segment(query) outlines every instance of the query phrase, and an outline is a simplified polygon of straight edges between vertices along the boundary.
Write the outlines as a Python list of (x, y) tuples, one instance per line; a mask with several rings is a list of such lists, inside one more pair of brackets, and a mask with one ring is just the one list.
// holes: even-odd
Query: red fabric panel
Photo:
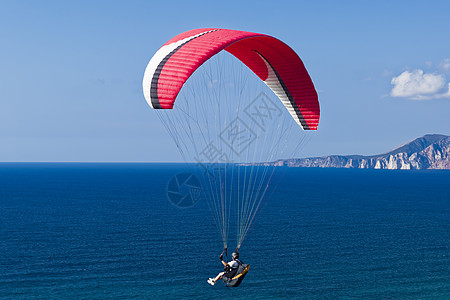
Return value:
[[(243, 38), (256, 35), (257, 34), (247, 32), (221, 29), (220, 30), (208, 33), (192, 40), (187, 43), (171, 56), (165, 64), (160, 74), (158, 84), (158, 94), (159, 102), (162, 108), (172, 108), (175, 99), (184, 82), (189, 78), (192, 73), (206, 61), (232, 43)], [(201, 29), (193, 30), (183, 33), (169, 41), (166, 45), (203, 32), (214, 30), (214, 28)]]
[[(268, 71), (264, 62), (255, 50), (265, 57), (280, 76), (301, 112), (303, 117), (311, 130), (317, 130), (320, 112), (317, 94), (310, 78), (302, 62), (296, 53), (288, 46), (277, 39), (266, 35), (234, 30), (220, 29), (191, 40), (182, 46), (174, 53), (170, 57), (164, 65), (159, 76), (158, 85), (158, 98), (162, 109), (171, 109), (180, 90), (183, 85), (193, 72), (212, 56), (225, 49), (243, 62), (258, 76), (263, 80), (267, 79)], [(165, 45), (170, 44), (195, 35), (215, 29), (197, 29), (185, 32), (169, 40)]]

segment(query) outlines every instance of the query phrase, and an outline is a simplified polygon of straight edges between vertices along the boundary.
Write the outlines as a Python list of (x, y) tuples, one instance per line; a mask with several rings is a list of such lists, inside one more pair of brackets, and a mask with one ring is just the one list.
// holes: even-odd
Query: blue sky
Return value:
[(175, 147), (142, 95), (141, 81), (147, 63), (160, 46), (173, 36), (190, 29), (205, 27), (217, 27), (265, 33), (277, 37), (292, 47), (302, 58), (318, 90), (322, 113), (318, 131), (300, 156), (316, 156), (334, 154), (375, 154), (385, 152), (398, 145), (428, 133), (450, 134), (450, 97), (448, 86), (450, 79), (450, 42), (448, 38), (450, 1), (237, 1), (175, 1), (155, 3), (148, 1), (1, 1), (0, 6), (0, 140), (0, 161), (181, 161)]

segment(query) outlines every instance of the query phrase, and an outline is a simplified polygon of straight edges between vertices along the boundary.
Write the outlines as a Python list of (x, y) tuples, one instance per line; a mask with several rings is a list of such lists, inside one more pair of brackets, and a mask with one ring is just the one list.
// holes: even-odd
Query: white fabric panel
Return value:
[(297, 115), (297, 114), (288, 97), (277, 77), (274, 71), (270, 65), (266, 60), (264, 57), (263, 57), (258, 53), (257, 53), (262, 59), (266, 65), (266, 66), (268, 70), (268, 76), (266, 80), (264, 81), (267, 86), (271, 89), (282, 102), (297, 123), (304, 129)]
[(188, 37), (186, 38), (162, 47), (157, 51), (148, 64), (145, 71), (143, 81), (143, 90), (144, 96), (148, 104), (153, 108), (151, 100), (150, 91), (152, 79), (156, 69), (162, 60), (171, 52), (179, 46), (184, 43), (208, 32), (210, 32), (206, 31), (193, 36)]

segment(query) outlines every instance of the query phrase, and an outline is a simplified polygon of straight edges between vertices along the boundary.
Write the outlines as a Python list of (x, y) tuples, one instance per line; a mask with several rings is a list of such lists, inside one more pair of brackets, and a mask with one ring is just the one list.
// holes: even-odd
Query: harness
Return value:
[(235, 287), (239, 286), (245, 276), (249, 270), (250, 265), (246, 264), (245, 264), (238, 259), (234, 259), (238, 264), (238, 268), (232, 268), (230, 272), (226, 272), (223, 276), (223, 280), (227, 287)]

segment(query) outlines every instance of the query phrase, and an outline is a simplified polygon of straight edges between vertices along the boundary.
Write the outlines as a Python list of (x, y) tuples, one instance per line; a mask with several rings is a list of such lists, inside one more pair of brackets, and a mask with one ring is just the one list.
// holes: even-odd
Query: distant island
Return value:
[(279, 160), (273, 162), (261, 163), (257, 165), (274, 166), (301, 167), (309, 168), (311, 167), (328, 168), (349, 168), (372, 169), (413, 169), (417, 170), (430, 169), (450, 169), (450, 136), (434, 134), (429, 134), (402, 145), (387, 153), (383, 154), (370, 156), (354, 155), (336, 155), (319, 157)]

